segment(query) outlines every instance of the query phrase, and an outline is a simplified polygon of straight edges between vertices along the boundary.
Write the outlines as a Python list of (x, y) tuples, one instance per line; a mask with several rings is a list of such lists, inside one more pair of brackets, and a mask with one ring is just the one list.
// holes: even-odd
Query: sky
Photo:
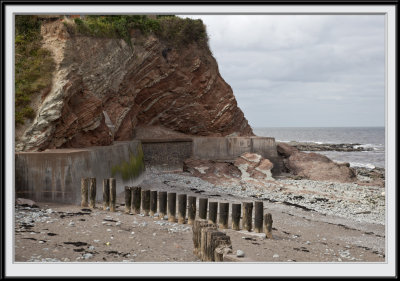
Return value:
[(252, 127), (364, 127), (385, 125), (385, 34), (384, 15), (189, 15), (180, 15), (181, 17), (200, 18), (206, 26), (211, 50), (218, 63), (220, 73), (224, 79), (232, 88), (239, 106)]

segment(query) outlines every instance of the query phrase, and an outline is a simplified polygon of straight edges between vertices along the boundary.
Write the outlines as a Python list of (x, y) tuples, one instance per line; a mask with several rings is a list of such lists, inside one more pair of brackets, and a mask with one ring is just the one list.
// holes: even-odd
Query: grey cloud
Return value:
[(198, 15), (191, 18), (201, 18), (206, 25), (210, 38), (210, 47), (218, 62), (221, 74), (227, 83), (231, 85), (239, 105), (252, 126), (258, 127), (267, 126), (384, 126), (384, 58), (384, 15), (333, 15), (296, 16), (272, 15), (258, 16), (244, 15), (240, 16)]

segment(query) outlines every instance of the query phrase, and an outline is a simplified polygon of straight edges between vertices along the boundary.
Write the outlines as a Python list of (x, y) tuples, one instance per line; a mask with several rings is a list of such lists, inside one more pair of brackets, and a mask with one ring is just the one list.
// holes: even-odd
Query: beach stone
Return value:
[(245, 255), (244, 251), (240, 250), (237, 250), (236, 255), (238, 257), (244, 257)]
[(21, 198), (17, 198), (16, 201), (16, 205), (26, 205), (32, 208), (33, 207), (38, 207), (35, 201), (29, 199)]
[(93, 254), (89, 253), (87, 253), (83, 255), (83, 257), (85, 260), (93, 258)]

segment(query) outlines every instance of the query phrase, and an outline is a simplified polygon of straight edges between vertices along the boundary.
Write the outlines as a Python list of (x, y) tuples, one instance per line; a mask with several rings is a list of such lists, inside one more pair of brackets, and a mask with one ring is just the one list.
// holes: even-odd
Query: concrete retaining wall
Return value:
[[(44, 202), (55, 202), (76, 204), (80, 204), (81, 191), (80, 193), (81, 178), (90, 177), (95, 177), (97, 181), (97, 189), (96, 200), (102, 200), (102, 179), (112, 177), (111, 172), (112, 168), (116, 165), (120, 165), (124, 162), (128, 162), (131, 155), (137, 155), (141, 145), (139, 141), (131, 141), (129, 142), (116, 142), (113, 146), (93, 147), (81, 149), (60, 149), (41, 152), (21, 152), (15, 154), (15, 184), (16, 196)], [(125, 185), (134, 185), (137, 179), (123, 180), (118, 173), (115, 177), (117, 181), (117, 193), (122, 192)]]
[(193, 158), (197, 159), (224, 160), (232, 160), (238, 157), (245, 152), (257, 153), (270, 160), (274, 165), (272, 172), (275, 174), (279, 173), (283, 164), (277, 153), (276, 143), (274, 138), (264, 137), (197, 137), (193, 139)]
[(143, 150), (144, 155), (144, 159), (146, 167), (151, 167), (156, 168), (160, 170), (182, 170), (183, 166), (183, 161), (188, 158), (192, 156), (192, 138), (184, 138), (180, 139), (174, 138), (176, 139), (141, 139)]

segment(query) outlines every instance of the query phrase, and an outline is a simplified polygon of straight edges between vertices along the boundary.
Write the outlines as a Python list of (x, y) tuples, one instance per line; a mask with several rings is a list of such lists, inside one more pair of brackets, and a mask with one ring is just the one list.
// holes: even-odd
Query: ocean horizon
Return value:
[(257, 136), (274, 137), (277, 142), (291, 142), (289, 141), (305, 142), (337, 144), (345, 143), (354, 144), (358, 144), (362, 147), (372, 149), (371, 151), (337, 152), (339, 151), (324, 151), (318, 152), (328, 157), (334, 161), (343, 162), (349, 162), (351, 167), (363, 167), (371, 169), (376, 167), (385, 168), (385, 127), (372, 126), (370, 127), (253, 127), (253, 131)]

